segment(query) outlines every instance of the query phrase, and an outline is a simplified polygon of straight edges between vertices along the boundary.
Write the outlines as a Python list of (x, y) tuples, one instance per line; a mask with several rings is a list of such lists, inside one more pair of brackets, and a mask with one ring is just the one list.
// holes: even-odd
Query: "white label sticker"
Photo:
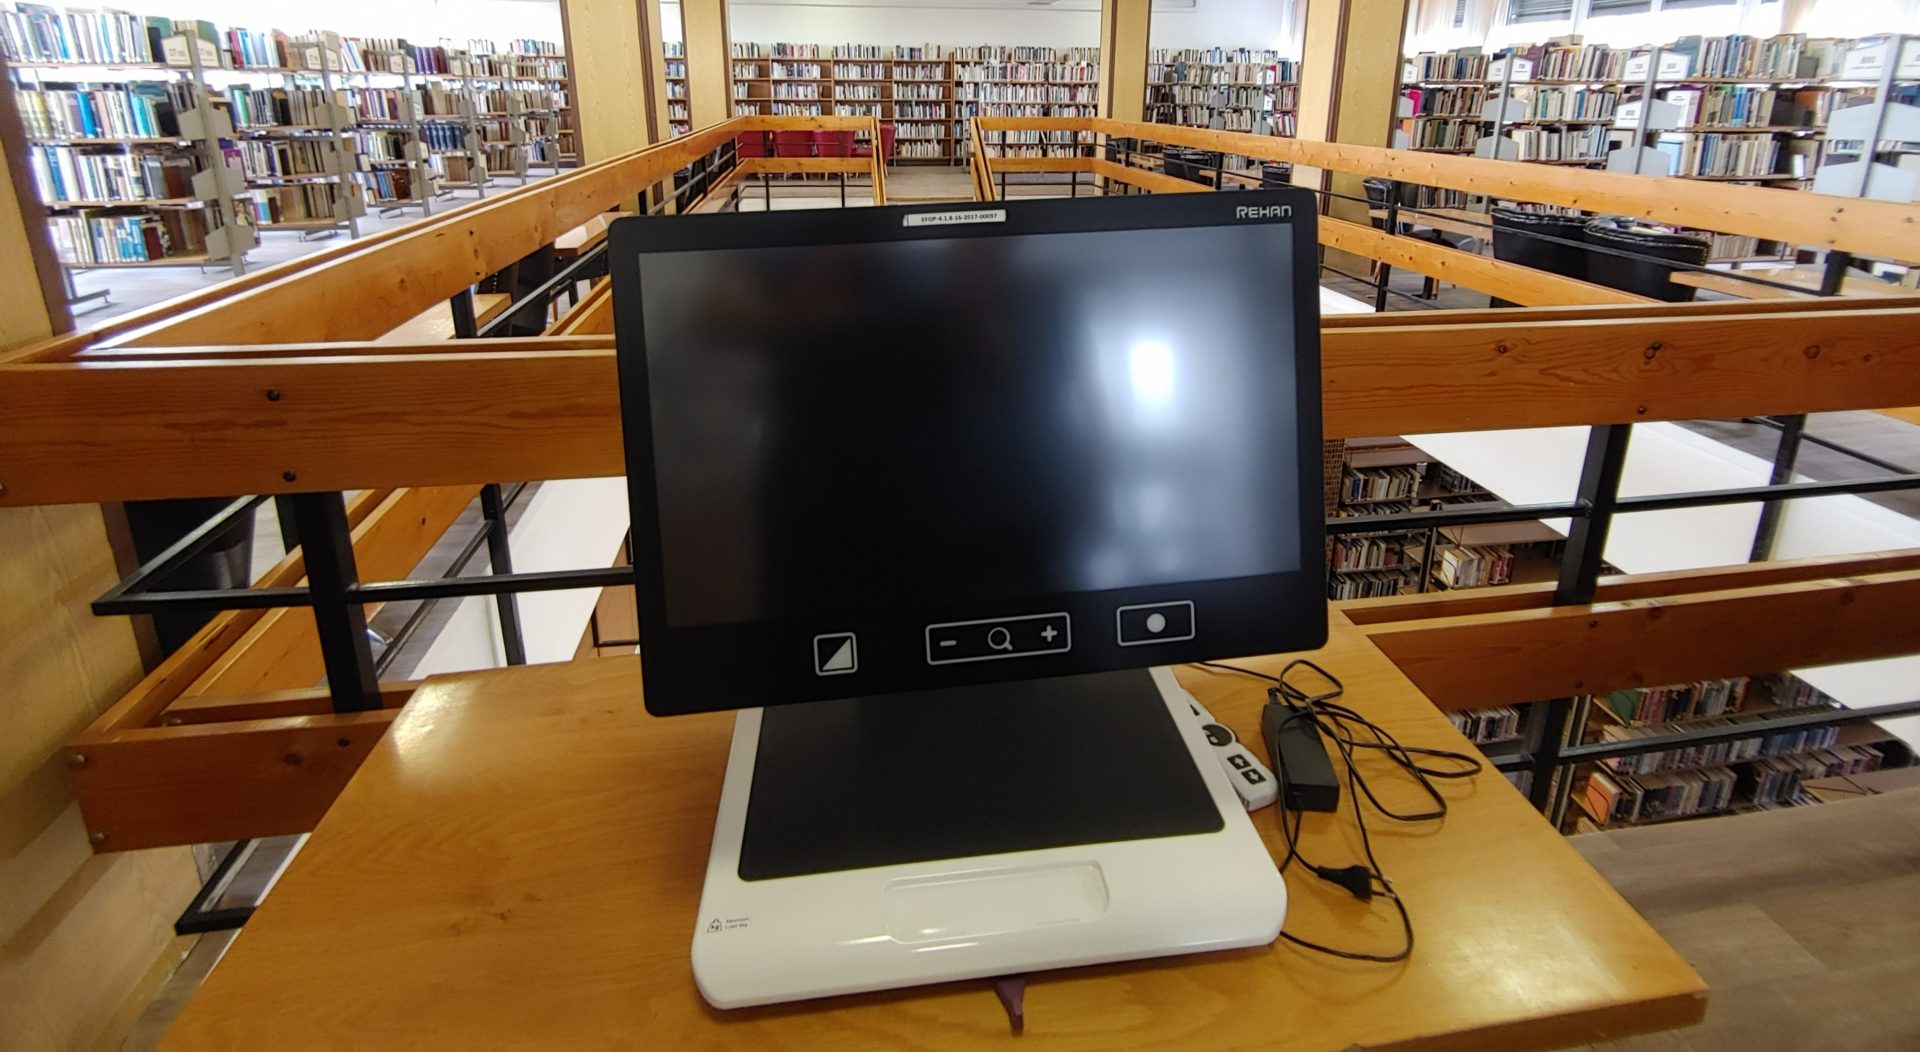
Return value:
[(1003, 209), (918, 213), (909, 214), (903, 217), (903, 227), (941, 226), (961, 224), (998, 223), (1005, 221), (1006, 213)]

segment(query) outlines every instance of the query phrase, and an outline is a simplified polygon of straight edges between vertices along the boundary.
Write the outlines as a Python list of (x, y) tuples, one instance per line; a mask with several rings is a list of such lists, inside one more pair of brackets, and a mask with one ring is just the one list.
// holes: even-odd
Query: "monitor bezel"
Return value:
[[(608, 242), (631, 525), (631, 552), (647, 710), (656, 715), (674, 715), (910, 691), (1318, 648), (1327, 640), (1319, 315), (1315, 197), (1306, 189), (1278, 188), (1235, 192), (981, 202), (952, 206), (903, 206), (626, 218), (609, 225)], [(1315, 495), (1299, 506), (1300, 569), (1286, 574), (1120, 590), (1102, 595), (1176, 596), (1215, 584), (1243, 606), (1257, 593), (1259, 613), (1275, 615), (1267, 630), (1135, 648), (1107, 660), (1016, 661), (896, 668), (861, 676), (803, 676), (797, 671), (749, 672), (761, 663), (735, 653), (742, 645), (792, 637), (801, 618), (781, 618), (721, 626), (668, 627), (665, 584), (639, 271), (641, 254), (700, 250), (820, 246), (856, 243), (1232, 225), (1247, 222), (1288, 227), (1293, 241), (1295, 407), (1275, 406), (1277, 412), (1295, 411), (1299, 485)], [(909, 217), (967, 215), (975, 221), (933, 221), (909, 226)], [(921, 611), (889, 611), (908, 625), (924, 621)], [(717, 627), (729, 630), (734, 645), (714, 642)], [(884, 612), (863, 611), (869, 621)]]

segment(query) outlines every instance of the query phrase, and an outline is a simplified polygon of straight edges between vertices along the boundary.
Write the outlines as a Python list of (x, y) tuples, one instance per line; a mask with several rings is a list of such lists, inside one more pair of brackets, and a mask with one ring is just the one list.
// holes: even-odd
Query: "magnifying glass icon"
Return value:
[(989, 648), (998, 651), (1011, 651), (1013, 647), (1009, 630), (1003, 626), (997, 626), (989, 630), (987, 637), (987, 644)]

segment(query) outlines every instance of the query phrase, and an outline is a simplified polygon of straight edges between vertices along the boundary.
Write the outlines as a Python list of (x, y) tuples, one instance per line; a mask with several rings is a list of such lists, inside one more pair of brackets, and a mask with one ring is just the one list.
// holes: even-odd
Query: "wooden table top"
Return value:
[[(706, 1007), (692, 981), (689, 950), (731, 729), (730, 713), (655, 719), (642, 709), (638, 658), (618, 657), (433, 678), (417, 692), (167, 1036), (171, 1047), (377, 1044), (726, 1047), (950, 1047), (1008, 1040), (1008, 1020), (987, 983), (978, 981), (724, 1013)], [(1704, 983), (1496, 771), (1444, 786), (1452, 814), (1415, 828), (1373, 820), (1376, 853), (1410, 909), (1419, 942), (1410, 960), (1392, 966), (1338, 961), (1280, 942), (1271, 947), (1043, 973), (1029, 978), (1023, 1047), (1550, 1048), (1693, 1023), (1704, 1015)], [(1315, 657), (1349, 685), (1346, 700), (1409, 743), (1468, 749), (1446, 719), (1337, 611), (1331, 643)], [(1392, 950), (1400, 932), (1384, 902), (1371, 908), (1297, 870), (1289, 872), (1288, 932), (1346, 947)], [(1220, 718), (1255, 743), (1263, 688), (1245, 677), (1182, 666), (1178, 676)], [(1302, 848), (1319, 864), (1345, 864), (1360, 857), (1350, 814), (1307, 816)], [(1415, 790), (1382, 773), (1377, 790), (1391, 806), (1425, 806)], [(1268, 809), (1254, 819), (1278, 858), (1277, 812)], [(1248, 660), (1249, 665), (1277, 673), (1283, 656)]]

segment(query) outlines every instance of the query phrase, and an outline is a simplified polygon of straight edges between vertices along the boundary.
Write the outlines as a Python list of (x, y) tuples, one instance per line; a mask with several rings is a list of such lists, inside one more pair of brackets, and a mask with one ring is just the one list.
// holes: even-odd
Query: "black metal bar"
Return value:
[(474, 595), (492, 595), (505, 592), (546, 591), (580, 588), (600, 588), (633, 584), (632, 570), (628, 565), (605, 568), (588, 568), (469, 577), (456, 580), (413, 580), (360, 584), (349, 589), (349, 597), (360, 603), (379, 603), (421, 599), (437, 599)]
[[(1793, 476), (1806, 423), (1805, 414), (1796, 414), (1781, 418), (1782, 426), (1770, 475), (1769, 485), (1776, 486), (1789, 481)], [(1780, 518), (1786, 506), (1780, 501), (1766, 501), (1761, 506), (1750, 555), (1750, 561), (1764, 561), (1771, 558)]]
[[(512, 567), (508, 526), (499, 484), (493, 483), (482, 487), (481, 500), (489, 553), (490, 567), (494, 574), (512, 574)], [(495, 594), (497, 613), (501, 629), (506, 660), (509, 665), (522, 665), (526, 663), (524, 643), (515, 595), (509, 591)]]
[(844, 209), (847, 205), (846, 200), (846, 174), (844, 171), (836, 172), (839, 191), (840, 207)]
[(274, 496), (277, 524), (284, 551), (291, 553), (298, 545), (298, 536), (290, 499), (285, 495)]
[[(1376, 262), (1376, 286), (1374, 308), (1375, 313), (1385, 312), (1386, 302), (1392, 269), (1390, 264), (1383, 260)], [(1389, 181), (1390, 195), (1388, 199), (1384, 229), (1391, 236), (1399, 236), (1399, 210), (1400, 202), (1399, 181)]]
[(537, 303), (543, 310), (560, 293), (582, 279), (601, 276), (609, 260), (607, 242), (603, 240), (539, 286), (528, 292), (506, 310), (479, 327), (475, 334), (479, 337), (488, 337), (509, 325), (512, 320)]
[(295, 494), (293, 500), (316, 627), (335, 712), (369, 711), (379, 707), (380, 701), (363, 606), (350, 594), (357, 572), (343, 493), (336, 492)]
[(1532, 805), (1546, 815), (1551, 809), (1556, 787), (1553, 783), (1553, 774), (1562, 764), (1567, 726), (1574, 699), (1561, 697), (1543, 702), (1536, 713), (1538, 726), (1531, 731), (1534, 739), (1528, 751), (1532, 776), (1528, 795)]
[(1603, 556), (1612, 518), (1619, 500), (1618, 491), (1629, 444), (1631, 425), (1595, 425), (1591, 431), (1576, 498), (1587, 509), (1587, 514), (1573, 520), (1555, 594), (1555, 605), (1579, 605), (1591, 602), (1603, 562)]
[(1777, 486), (1759, 486), (1681, 494), (1620, 498), (1616, 509), (1621, 512), (1642, 512), (1743, 503), (1765, 500), (1787, 500), (1814, 497), (1885, 492), (1920, 487), (1920, 475), (1903, 475), (1860, 480), (1790, 483)]
[[(1323, 258), (1319, 265), (1320, 269), (1363, 285), (1374, 286), (1375, 282), (1370, 278), (1364, 277), (1341, 270), (1325, 263)], [(1429, 305), (1419, 296), (1389, 287), (1388, 293), (1408, 300), (1420, 305), (1424, 310)]]
[(1429, 525), (1423, 552), (1418, 586), (1419, 592), (1424, 594), (1430, 589), (1432, 578), (1432, 568), (1437, 553), (1438, 541), (1438, 525)]
[(94, 605), (94, 613), (101, 614), (113, 612), (101, 609), (101, 605), (138, 591), (160, 580), (203, 551), (238, 523), (239, 517), (265, 501), (265, 497), (256, 496), (236, 499), (108, 590)]
[(475, 337), (477, 330), (473, 291), (470, 286), (456, 293), (450, 300), (455, 339), (470, 339)]
[(241, 927), (254, 911), (252, 906), (208, 909), (206, 905), (229, 889), (234, 871), (251, 854), (252, 840), (239, 840), (229, 849), (174, 924), (176, 935), (182, 936), (202, 934)]
[(182, 611), (214, 611), (236, 609), (269, 609), (287, 607), (305, 607), (313, 604), (307, 589), (299, 587), (247, 588), (149, 592), (114, 596), (103, 596), (92, 604), (93, 613), (100, 616), (143, 614)]
[(763, 199), (764, 211), (771, 211), (771, 172), (761, 172), (761, 180), (763, 188)]
[[(377, 674), (384, 676), (430, 611), (437, 605), (438, 600), (419, 601), (407, 618), (395, 632), (375, 664)], [(490, 531), (484, 527), (469, 538), (440, 576), (444, 579), (459, 578), (478, 552), (490, 539)], [(503, 498), (503, 509), (511, 509), (527, 487), (528, 483), (518, 483), (506, 491)]]
[(1748, 739), (1813, 727), (1854, 724), (1920, 713), (1920, 700), (1859, 708), (1819, 709), (1813, 712), (1734, 724), (1692, 729), (1654, 737), (1572, 746), (1562, 751), (1562, 763), (1572, 764), (1622, 756), (1630, 756), (1722, 741)]
[(1823, 297), (1835, 296), (1840, 293), (1852, 261), (1851, 254), (1844, 251), (1834, 250), (1826, 253), (1824, 260), (1824, 268), (1819, 295)]
[(1376, 515), (1328, 518), (1325, 531), (1330, 535), (1382, 532), (1399, 529), (1419, 529), (1428, 527), (1493, 524), (1548, 518), (1580, 517), (1588, 512), (1582, 504), (1561, 504), (1512, 505), (1500, 504), (1492, 507), (1471, 504), (1437, 511), (1406, 512)]
[(1077, 198), (1078, 184), (1077, 172), (1070, 172), (1070, 198)]

